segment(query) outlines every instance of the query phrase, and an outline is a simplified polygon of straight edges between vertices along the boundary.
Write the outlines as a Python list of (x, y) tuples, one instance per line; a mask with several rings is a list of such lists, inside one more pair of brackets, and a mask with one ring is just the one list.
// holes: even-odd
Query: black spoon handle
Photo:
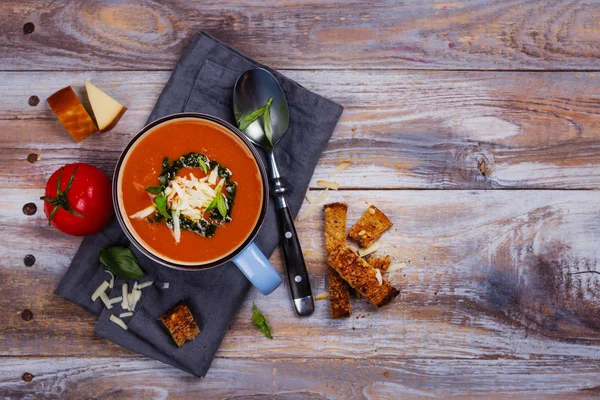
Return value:
[(287, 206), (277, 210), (281, 242), (289, 281), (289, 285), (293, 300), (296, 313), (300, 316), (304, 316), (312, 314), (314, 310), (314, 302), (312, 292), (304, 259), (291, 214)]

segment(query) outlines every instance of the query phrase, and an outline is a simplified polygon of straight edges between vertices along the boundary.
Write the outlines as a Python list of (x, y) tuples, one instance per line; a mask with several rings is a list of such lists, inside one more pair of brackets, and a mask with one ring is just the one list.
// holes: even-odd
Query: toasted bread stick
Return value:
[(376, 307), (381, 307), (387, 304), (399, 294), (399, 291), (384, 280), (380, 286), (375, 269), (346, 245), (337, 248), (330, 253), (328, 257), (328, 264), (335, 269), (338, 273), (347, 283), (372, 302)]
[(351, 238), (357, 241), (362, 248), (366, 248), (370, 246), (388, 229), (393, 225), (384, 213), (374, 206), (371, 205), (351, 229), (348, 235)]
[(374, 268), (379, 269), (382, 273), (386, 272), (389, 267), (391, 264), (391, 260), (389, 255), (381, 256), (379, 256), (369, 255), (363, 258)]
[[(332, 203), (324, 206), (325, 222), (325, 237), (327, 255), (337, 247), (345, 245), (347, 204), (341, 203)], [(328, 267), (329, 283), (329, 295), (331, 312), (332, 318), (345, 318), (351, 316), (351, 311), (349, 291), (348, 285), (333, 268)]]

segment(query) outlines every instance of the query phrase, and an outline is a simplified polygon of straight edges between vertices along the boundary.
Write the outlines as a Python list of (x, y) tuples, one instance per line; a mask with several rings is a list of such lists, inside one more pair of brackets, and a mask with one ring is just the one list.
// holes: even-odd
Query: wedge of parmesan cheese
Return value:
[(102, 292), (103, 294), (109, 286), (109, 282), (104, 280), (94, 292), (91, 297), (91, 300), (95, 302), (100, 296)]
[(113, 128), (127, 109), (127, 108), (115, 100), (90, 82), (89, 81), (85, 81), (86, 90), (91, 107), (98, 127), (101, 132), (107, 131)]
[(114, 323), (121, 327), (122, 329), (127, 330), (128, 330), (128, 328), (124, 321), (118, 317), (114, 315), (110, 315), (109, 320)]

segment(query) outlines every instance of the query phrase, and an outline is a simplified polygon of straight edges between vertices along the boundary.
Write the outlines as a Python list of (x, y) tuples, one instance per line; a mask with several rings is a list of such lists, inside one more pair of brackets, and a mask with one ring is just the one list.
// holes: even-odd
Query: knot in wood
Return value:
[(494, 170), (495, 164), (494, 158), (491, 152), (487, 149), (479, 145), (474, 145), (470, 146), (464, 147), (457, 152), (455, 158), (459, 168), (459, 172), (462, 176), (462, 177), (470, 182), (489, 182)]

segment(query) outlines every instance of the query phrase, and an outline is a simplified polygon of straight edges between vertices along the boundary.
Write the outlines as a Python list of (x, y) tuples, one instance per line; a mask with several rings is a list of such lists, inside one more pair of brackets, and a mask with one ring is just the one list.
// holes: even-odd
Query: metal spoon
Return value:
[(276, 203), (281, 240), (288, 277), (295, 310), (298, 315), (305, 316), (312, 314), (314, 310), (314, 301), (305, 263), (290, 211), (286, 202), (285, 194), (287, 189), (282, 181), (276, 162), (273, 150), (287, 130), (289, 122), (289, 114), (288, 105), (284, 94), (275, 77), (266, 70), (258, 68), (244, 72), (238, 79), (234, 87), (233, 100), (234, 112), (238, 126), (241, 117), (258, 109), (263, 106), (272, 98), (272, 103), (269, 110), (271, 119), (271, 139), (265, 133), (263, 116), (248, 126), (243, 132), (251, 141), (266, 151), (270, 165), (271, 185), (271, 191)]

